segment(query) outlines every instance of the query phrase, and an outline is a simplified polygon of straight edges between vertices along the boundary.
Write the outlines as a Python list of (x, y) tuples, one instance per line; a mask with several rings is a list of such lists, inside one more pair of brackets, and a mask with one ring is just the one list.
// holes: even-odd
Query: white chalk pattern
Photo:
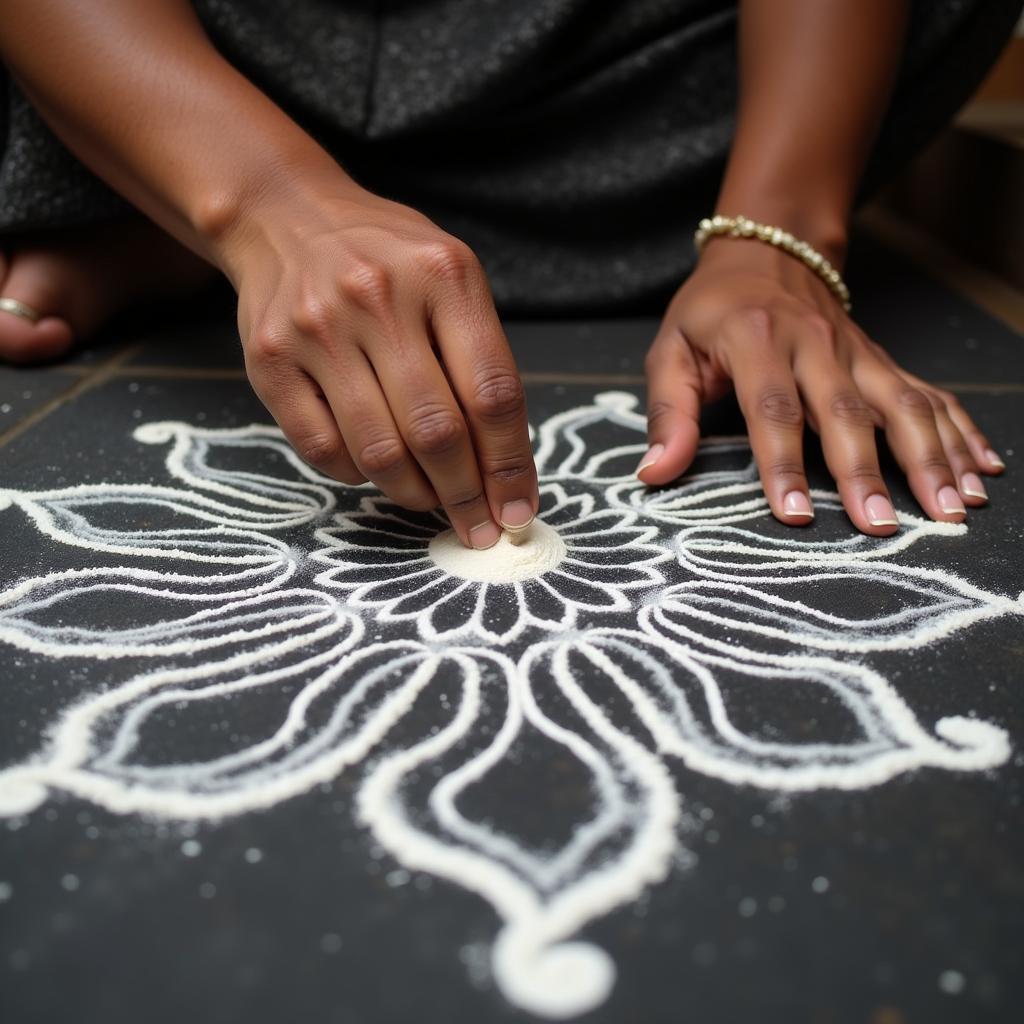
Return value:
[[(204, 429), (181, 423), (152, 423), (135, 430), (137, 442), (167, 446), (165, 483), (88, 484), (42, 491), (0, 490), (2, 515), (21, 514), (53, 544), (83, 550), (82, 565), (13, 581), (0, 594), (0, 642), (42, 658), (96, 661), (109, 676), (56, 715), (36, 755), (0, 770), (0, 814), (26, 815), (59, 790), (123, 813), (207, 821), (268, 808), (348, 772), (359, 776), (355, 816), (399, 863), (477, 892), (502, 920), (490, 957), (494, 980), (509, 1000), (540, 1016), (565, 1019), (601, 1004), (615, 980), (609, 953), (577, 937), (590, 921), (636, 899), (667, 874), (680, 851), (681, 767), (726, 781), (776, 791), (866, 788), (913, 769), (983, 770), (1008, 759), (1008, 737), (997, 725), (953, 713), (927, 725), (869, 660), (874, 652), (913, 651), (987, 619), (1024, 614), (1021, 596), (996, 594), (909, 558), (918, 540), (955, 538), (966, 529), (901, 513), (902, 529), (881, 541), (851, 532), (834, 492), (814, 492), (819, 524), (811, 531), (779, 528), (769, 515), (745, 438), (709, 438), (693, 471), (673, 488), (650, 492), (632, 474), (645, 445), (645, 421), (631, 395), (611, 392), (541, 423), (535, 435), (544, 521), (559, 532), (566, 555), (537, 578), (501, 584), (455, 578), (431, 561), (428, 544), (448, 524), (436, 514), (404, 512), (369, 489), (339, 486), (302, 464), (274, 428)], [(588, 780), (588, 809), (560, 848), (534, 848), (496, 813), (478, 821), (466, 812), (466, 795), (515, 752), (531, 757), (530, 779), (549, 758), (572, 759)], [(789, 737), (743, 727), (739, 693), (771, 692), (807, 687), (845, 723), (833, 735)], [(202, 760), (172, 763), (152, 738), (161, 728), (186, 738), (204, 735)], [(246, 726), (214, 743), (203, 723), (237, 716), (244, 705)], [(422, 796), (424, 768), (437, 768), (437, 782)]]

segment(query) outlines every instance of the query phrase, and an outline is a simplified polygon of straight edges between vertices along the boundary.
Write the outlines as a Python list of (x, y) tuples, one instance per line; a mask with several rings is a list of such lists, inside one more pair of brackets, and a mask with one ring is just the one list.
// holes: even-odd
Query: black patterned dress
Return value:
[[(364, 187), (416, 207), (474, 247), (488, 273), (499, 308), (505, 314), (570, 314), (652, 310), (677, 288), (693, 264), (692, 230), (711, 209), (731, 140), (736, 96), (736, 5), (715, 0), (288, 0), (194, 0), (199, 14), (217, 48), (333, 153)], [(1007, 40), (1020, 9), (1021, 0), (919, 0), (915, 5), (900, 80), (866, 177), (865, 192), (889, 175), (943, 125), (970, 94)], [(7, 81), (0, 180), (0, 233), (98, 223), (125, 215), (128, 206), (65, 150), (12, 83)]]

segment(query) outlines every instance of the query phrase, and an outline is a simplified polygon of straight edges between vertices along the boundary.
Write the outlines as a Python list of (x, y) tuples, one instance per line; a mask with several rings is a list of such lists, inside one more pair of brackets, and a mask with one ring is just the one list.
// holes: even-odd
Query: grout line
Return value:
[(68, 365), (56, 365), (49, 368), (50, 372), (58, 376), (69, 376), (77, 378), (81, 378), (87, 376), (96, 370), (98, 366), (93, 366), (78, 364), (70, 364)]
[[(165, 365), (126, 366), (120, 363), (109, 370), (108, 377), (117, 378), (131, 378), (195, 380), (230, 380), (247, 381), (247, 375), (242, 368), (206, 368)], [(562, 372), (523, 371), (520, 376), (524, 384), (545, 385), (551, 384), (643, 386), (646, 378), (641, 374), (602, 374)], [(931, 385), (955, 392), (986, 394), (1013, 394), (1024, 393), (1024, 383), (947, 382), (930, 380)]]
[(229, 368), (211, 367), (211, 368), (163, 365), (134, 365), (128, 366), (120, 365), (112, 371), (111, 376), (119, 378), (142, 378), (196, 380), (247, 380), (246, 371), (241, 368)]
[(22, 419), (0, 434), (0, 448), (33, 427), (60, 407), (114, 377), (123, 363), (135, 356), (142, 346), (140, 343), (127, 346), (107, 361), (81, 376), (64, 391), (34, 410)]
[(855, 222), (879, 242), (906, 257), (918, 268), (939, 281), (951, 290), (974, 303), (1018, 333), (1024, 333), (1024, 294), (992, 273), (968, 263), (926, 232), (906, 221), (876, 207), (868, 207), (859, 212)]

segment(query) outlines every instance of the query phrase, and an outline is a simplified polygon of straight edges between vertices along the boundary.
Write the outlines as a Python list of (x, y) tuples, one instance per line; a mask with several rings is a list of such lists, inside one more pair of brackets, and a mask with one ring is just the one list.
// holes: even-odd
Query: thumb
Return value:
[(700, 370), (691, 347), (679, 328), (663, 325), (645, 360), (648, 396), (647, 409), (649, 448), (637, 468), (637, 475), (645, 484), (656, 485), (668, 483), (683, 473), (693, 460), (697, 450), (700, 435), (699, 420), (703, 394)]

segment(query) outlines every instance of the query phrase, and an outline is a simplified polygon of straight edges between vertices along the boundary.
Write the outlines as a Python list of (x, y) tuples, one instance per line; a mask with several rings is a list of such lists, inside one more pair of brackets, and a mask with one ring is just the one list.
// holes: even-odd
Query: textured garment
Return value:
[[(736, 6), (712, 0), (293, 0), (194, 0), (200, 17), (217, 48), (333, 153), (364, 187), (415, 207), (470, 244), (485, 265), (499, 309), (505, 313), (568, 314), (654, 310), (677, 288), (693, 265), (692, 229), (712, 208), (732, 136), (736, 95)], [(975, 87), (1010, 34), (1021, 0), (922, 0), (916, 3), (899, 82), (865, 181), (866, 191), (890, 174), (944, 124)], [(0, 167), (0, 232), (101, 222), (125, 214), (127, 205), (66, 151), (9, 81), (6, 138)]]

